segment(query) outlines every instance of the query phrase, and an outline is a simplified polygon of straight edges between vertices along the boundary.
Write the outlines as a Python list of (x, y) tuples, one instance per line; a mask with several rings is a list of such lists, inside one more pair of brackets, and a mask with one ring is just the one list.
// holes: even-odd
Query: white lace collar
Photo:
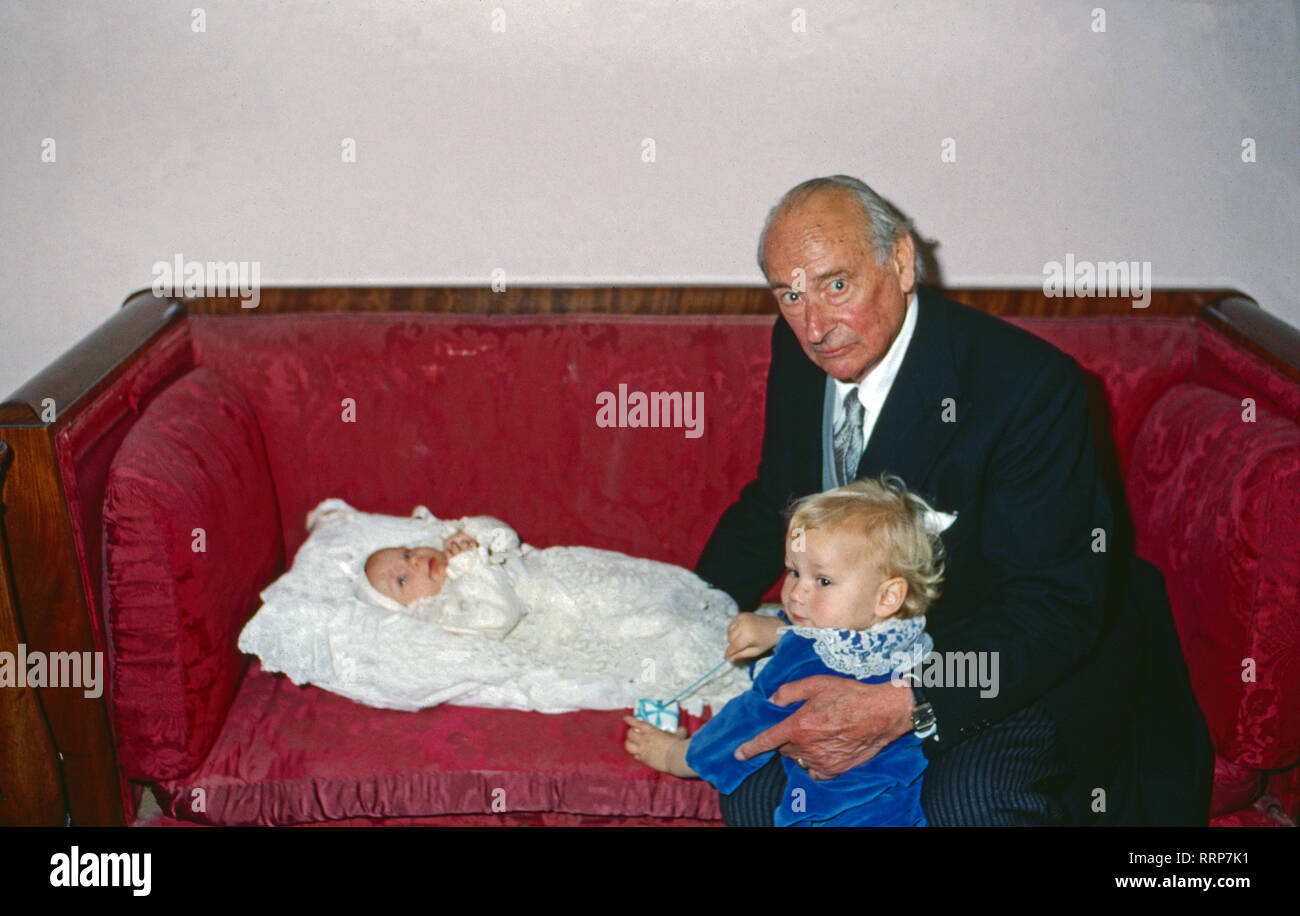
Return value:
[(860, 679), (910, 669), (933, 650), (933, 640), (925, 631), (926, 617), (919, 616), (903, 620), (891, 618), (866, 630), (847, 630), (794, 626), (782, 627), (779, 632), (788, 632), (811, 641), (815, 652), (824, 664), (833, 671)]

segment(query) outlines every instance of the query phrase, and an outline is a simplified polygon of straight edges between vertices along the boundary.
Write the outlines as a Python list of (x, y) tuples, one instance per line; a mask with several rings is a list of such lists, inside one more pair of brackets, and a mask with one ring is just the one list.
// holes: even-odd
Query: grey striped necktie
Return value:
[(844, 485), (856, 479), (857, 470), (863, 449), (863, 439), (862, 432), (865, 409), (858, 396), (858, 389), (855, 385), (846, 395), (843, 403), (844, 413), (839, 425), (834, 433), (833, 444), (840, 485)]

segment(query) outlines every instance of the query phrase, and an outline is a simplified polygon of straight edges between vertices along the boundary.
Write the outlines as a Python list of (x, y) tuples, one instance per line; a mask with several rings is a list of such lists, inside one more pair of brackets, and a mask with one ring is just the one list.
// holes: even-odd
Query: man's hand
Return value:
[(778, 641), (777, 629), (784, 625), (779, 618), (764, 616), (748, 612), (743, 612), (735, 616), (727, 628), (728, 646), (724, 656), (728, 661), (738, 661), (758, 657), (771, 649)]
[(913, 693), (908, 686), (890, 683), (864, 684), (848, 678), (829, 676), (817, 676), (785, 684), (770, 698), (773, 703), (783, 706), (805, 700), (803, 706), (786, 719), (740, 746), (734, 755), (742, 761), (765, 751), (774, 750), (801, 763), (815, 779), (829, 779), (869, 760), (890, 743), (912, 730)]

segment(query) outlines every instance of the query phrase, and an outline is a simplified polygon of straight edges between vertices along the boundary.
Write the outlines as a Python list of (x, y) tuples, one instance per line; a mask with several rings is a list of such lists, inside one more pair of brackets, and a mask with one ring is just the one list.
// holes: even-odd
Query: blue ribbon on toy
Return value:
[(730, 663), (725, 659), (700, 678), (666, 702), (671, 703), (676, 701), (690, 692), (726, 665)]
[(662, 728), (661, 722), (667, 718), (671, 718), (675, 723), (678, 718), (677, 710), (668, 708), (678, 700), (689, 693), (730, 662), (724, 659), (723, 661), (669, 700), (661, 702), (649, 699), (638, 700), (636, 718)]

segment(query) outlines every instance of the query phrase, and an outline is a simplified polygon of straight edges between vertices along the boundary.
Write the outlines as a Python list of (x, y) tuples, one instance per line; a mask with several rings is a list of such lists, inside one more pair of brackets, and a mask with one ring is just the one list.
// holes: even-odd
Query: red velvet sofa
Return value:
[[(403, 513), (422, 503), (442, 517), (487, 513), (507, 520), (533, 545), (584, 544), (691, 566), (717, 518), (756, 469), (773, 305), (764, 290), (433, 290), (265, 290), (255, 313), (219, 298), (177, 302), (138, 293), (105, 325), (0, 405), (0, 435), (15, 452), (3, 494), (16, 627), (29, 650), (106, 652), (108, 683), (102, 699), (54, 686), (38, 691), (51, 740), (27, 742), (27, 756), (58, 754), (62, 800), (76, 823), (132, 823), (144, 786), (151, 787), (169, 821), (216, 824), (387, 823), (717, 823), (716, 793), (704, 783), (660, 776), (623, 753), (621, 713), (536, 714), (445, 706), (413, 713), (371, 709), (265, 671), (235, 648), (238, 632), (304, 539), (306, 511), (332, 495), (364, 510)], [(1128, 502), (1137, 551), (1164, 572), (1184, 654), (1217, 750), (1213, 824), (1289, 824), (1300, 808), (1300, 337), (1242, 296), (1212, 291), (1160, 292), (1146, 311), (1119, 300), (1046, 300), (1038, 290), (951, 292), (953, 296), (1009, 318), (1074, 355), (1094, 383), (1096, 418), (1117, 497)], [(628, 391), (703, 391), (704, 435), (689, 438), (681, 428), (603, 428), (595, 422), (598, 393)]]

